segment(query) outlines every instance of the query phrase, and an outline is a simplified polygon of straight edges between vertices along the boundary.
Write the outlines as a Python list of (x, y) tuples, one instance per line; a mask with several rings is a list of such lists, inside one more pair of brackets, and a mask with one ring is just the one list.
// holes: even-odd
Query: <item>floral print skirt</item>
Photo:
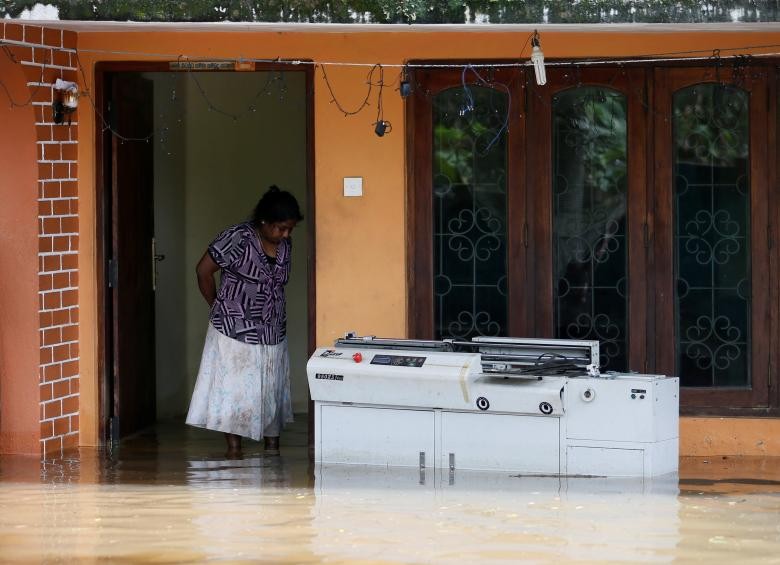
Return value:
[(290, 390), (288, 346), (286, 339), (277, 345), (249, 344), (233, 339), (222, 334), (209, 324), (199, 371), (186, 422), (191, 425), (259, 440), (266, 436), (278, 436), (284, 424), (292, 422), (293, 418)]

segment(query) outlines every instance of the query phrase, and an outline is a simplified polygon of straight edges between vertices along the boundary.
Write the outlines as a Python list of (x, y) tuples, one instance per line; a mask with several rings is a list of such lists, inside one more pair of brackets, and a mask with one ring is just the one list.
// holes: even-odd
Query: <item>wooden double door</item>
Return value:
[(683, 405), (698, 411), (731, 412), (766, 412), (779, 402), (771, 377), (771, 337), (776, 331), (777, 296), (770, 283), (778, 265), (770, 240), (777, 204), (768, 187), (776, 172), (777, 96), (772, 66), (632, 67), (569, 66), (548, 68), (548, 84), (539, 87), (525, 69), (498, 66), (447, 70), (419, 68), (414, 75), (414, 94), (408, 107), (410, 176), (409, 334), (421, 338), (469, 338), (478, 334), (594, 339), (600, 340), (602, 370), (652, 372), (679, 375), (683, 388)]

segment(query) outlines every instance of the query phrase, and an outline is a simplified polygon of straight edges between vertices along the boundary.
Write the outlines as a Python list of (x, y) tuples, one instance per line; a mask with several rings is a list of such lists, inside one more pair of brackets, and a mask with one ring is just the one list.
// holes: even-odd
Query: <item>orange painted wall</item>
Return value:
[(774, 418), (707, 418), (687, 417), (680, 420), (680, 454), (688, 456), (713, 456), (718, 455), (733, 456), (780, 456), (780, 419)]
[[(369, 107), (356, 116), (345, 117), (333, 103), (319, 69), (314, 80), (315, 129), (317, 344), (327, 344), (347, 330), (402, 338), (406, 332), (406, 308), (405, 141), (403, 101), (393, 87), (384, 92), (384, 118), (393, 124), (393, 132), (380, 139), (374, 135), (372, 124), (376, 118), (376, 99), (372, 96)], [(490, 60), (518, 58), (534, 26), (520, 26), (489, 32), (478, 26), (468, 26), (456, 31), (416, 31), (411, 27), (345, 33), (342, 28), (288, 28), (253, 26), (230, 26), (231, 31), (153, 32), (79, 32), (78, 43), (86, 77), (91, 81), (95, 62), (111, 60), (135, 61), (176, 60), (180, 54), (195, 58), (273, 58), (342, 62), (401, 64), (410, 59)], [(726, 54), (729, 47), (780, 44), (780, 26), (723, 29), (706, 26), (684, 26), (673, 32), (667, 27), (614, 25), (584, 32), (579, 27), (546, 29), (538, 25), (546, 58), (629, 57), (677, 51), (703, 50), (705, 56), (717, 48)], [(97, 386), (97, 318), (95, 294), (95, 143), (92, 111), (80, 113), (79, 171), (80, 226), (94, 226), (82, 231), (79, 257), (81, 321), (82, 445), (96, 442)], [(344, 109), (357, 109), (365, 96), (367, 68), (327, 67), (333, 91)], [(363, 198), (342, 197), (342, 178), (360, 175), (364, 180)], [(386, 82), (396, 81), (398, 69), (386, 69)], [(82, 86), (92, 91), (93, 83)]]
[[(32, 106), (12, 107), (4, 90), (0, 90), (0, 383), (0, 453), (21, 453), (38, 455), (40, 451), (40, 425), (39, 382), (38, 257), (37, 150), (34, 112)], [(24, 74), (19, 66), (3, 55), (0, 59), (0, 75), (14, 101), (21, 104), (28, 100), (30, 95)]]

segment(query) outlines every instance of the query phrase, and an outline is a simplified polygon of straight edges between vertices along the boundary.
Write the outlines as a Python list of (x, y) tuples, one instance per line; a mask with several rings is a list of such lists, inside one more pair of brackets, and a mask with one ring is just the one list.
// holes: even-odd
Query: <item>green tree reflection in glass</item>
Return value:
[(627, 315), (626, 180), (627, 162), (626, 101), (623, 95), (610, 89), (595, 87), (580, 87), (565, 91), (553, 99), (553, 199), (554, 307), (556, 337), (575, 339), (595, 339), (600, 342), (601, 366), (609, 370), (627, 370)]
[(476, 335), (506, 335), (507, 300), (506, 285), (506, 173), (507, 155), (506, 136), (500, 131), (506, 118), (508, 101), (506, 93), (483, 87), (470, 87), (474, 110), (463, 111), (468, 102), (464, 89), (459, 87), (447, 90), (435, 96), (433, 103), (433, 234), (435, 335), (439, 338), (450, 337), (466, 339)]

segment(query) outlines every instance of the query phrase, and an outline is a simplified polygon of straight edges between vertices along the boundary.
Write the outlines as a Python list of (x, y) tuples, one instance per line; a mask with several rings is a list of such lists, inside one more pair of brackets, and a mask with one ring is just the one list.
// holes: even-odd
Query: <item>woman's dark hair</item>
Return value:
[(292, 220), (297, 222), (303, 219), (298, 203), (295, 197), (287, 191), (281, 190), (276, 185), (272, 185), (263, 195), (258, 202), (254, 210), (252, 218), (252, 224), (258, 226), (263, 222), (271, 223)]

